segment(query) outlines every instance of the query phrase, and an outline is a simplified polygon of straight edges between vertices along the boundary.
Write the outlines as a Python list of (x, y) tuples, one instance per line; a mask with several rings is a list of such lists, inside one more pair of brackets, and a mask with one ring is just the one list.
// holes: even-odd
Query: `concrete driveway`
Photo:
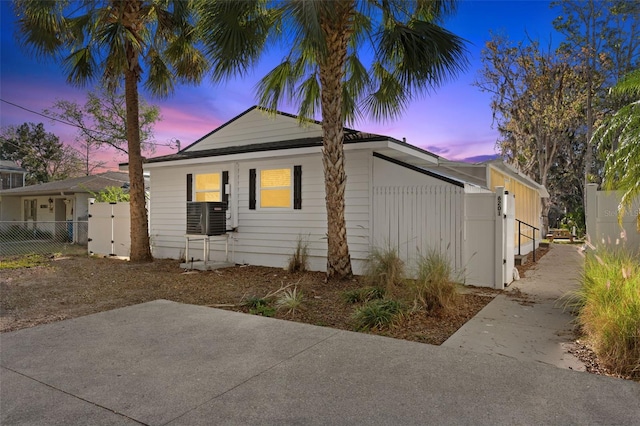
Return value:
[(128, 424), (173, 425), (250, 424), (532, 424), (638, 424), (640, 417), (640, 383), (560, 369), (544, 364), (451, 348), (434, 346), (160, 300), (0, 335), (0, 424), (5, 425), (77, 425)]

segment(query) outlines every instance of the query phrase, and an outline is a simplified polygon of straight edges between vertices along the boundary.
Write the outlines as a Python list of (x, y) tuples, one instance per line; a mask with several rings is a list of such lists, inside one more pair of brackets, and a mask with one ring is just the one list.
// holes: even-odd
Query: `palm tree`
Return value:
[(59, 61), (68, 73), (68, 82), (74, 85), (83, 86), (100, 78), (113, 91), (124, 82), (126, 111), (126, 130), (129, 162), (131, 227), (131, 250), (130, 257), (132, 261), (152, 261), (149, 241), (140, 138), (138, 84), (145, 75), (144, 87), (154, 95), (167, 96), (173, 89), (174, 82), (198, 82), (207, 69), (207, 60), (196, 47), (196, 39), (191, 10), (192, 2), (184, 0), (102, 0), (64, 1), (14, 0), (22, 44), (40, 57), (53, 58)]
[[(616, 84), (611, 90), (611, 94), (631, 97), (636, 100), (626, 105), (607, 118), (594, 134), (593, 140), (598, 142), (601, 148), (608, 151), (605, 164), (605, 178), (604, 182), (607, 189), (615, 189), (625, 191), (620, 204), (625, 208), (619, 210), (619, 220), (621, 220), (626, 209), (631, 208), (632, 203), (640, 194), (640, 68), (630, 73)], [(640, 233), (640, 212), (637, 217), (637, 228)]]
[(402, 112), (413, 97), (439, 85), (465, 67), (463, 40), (438, 25), (454, 8), (454, 1), (358, 0), (289, 0), (275, 2), (267, 0), (227, 1), (210, 2), (202, 0), (198, 6), (206, 51), (213, 64), (215, 79), (247, 71), (271, 43), (282, 42), (291, 48), (285, 59), (258, 83), (260, 105), (275, 111), (283, 97), (298, 103), (300, 120), (312, 118), (319, 110), (322, 116), (323, 154), (328, 232), (327, 278), (341, 278), (352, 274), (346, 229), (344, 196), (346, 185), (343, 145), (343, 124), (367, 115), (377, 119), (393, 118)]

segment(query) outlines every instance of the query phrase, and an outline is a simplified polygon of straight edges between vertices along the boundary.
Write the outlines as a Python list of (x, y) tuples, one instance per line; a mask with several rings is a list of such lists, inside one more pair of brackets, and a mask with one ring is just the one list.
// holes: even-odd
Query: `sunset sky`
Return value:
[[(466, 40), (470, 65), (467, 71), (456, 79), (437, 89), (430, 95), (413, 102), (399, 120), (383, 123), (366, 120), (350, 125), (356, 129), (390, 136), (399, 139), (406, 138), (407, 142), (453, 160), (471, 159), (475, 157), (495, 154), (497, 131), (493, 128), (489, 95), (472, 86), (481, 68), (480, 53), (491, 31), (508, 35), (514, 42), (529, 37), (556, 44), (562, 36), (552, 28), (552, 22), (558, 11), (550, 9), (548, 1), (460, 1), (456, 15), (449, 18), (444, 26)], [(254, 88), (257, 81), (283, 58), (283, 52), (272, 51), (250, 75), (220, 84), (212, 84), (207, 80), (198, 86), (177, 86), (174, 94), (166, 100), (146, 98), (150, 103), (160, 106), (163, 119), (155, 126), (155, 138), (158, 145), (155, 156), (176, 151), (164, 146), (176, 138), (185, 147), (256, 103)], [(85, 91), (68, 85), (64, 73), (57, 64), (50, 62), (42, 63), (20, 50), (14, 35), (16, 28), (11, 2), (1, 0), (0, 5), (1, 22), (0, 71), (0, 99), (37, 112), (50, 108), (57, 99), (74, 100), (84, 104)], [(47, 131), (54, 133), (65, 143), (74, 143), (75, 128), (51, 120), (0, 101), (0, 126), (17, 125), (27, 122), (43, 122)], [(103, 153), (109, 160), (112, 167), (127, 159), (121, 155)], [(296, 106), (286, 105), (279, 108), (285, 112), (296, 114)]]

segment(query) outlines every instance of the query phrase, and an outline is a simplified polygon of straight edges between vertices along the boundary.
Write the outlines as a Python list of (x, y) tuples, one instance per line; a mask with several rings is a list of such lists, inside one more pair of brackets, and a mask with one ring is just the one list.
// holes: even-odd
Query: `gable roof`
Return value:
[[(179, 151), (179, 152), (183, 152), (201, 149), (199, 145), (201, 145), (211, 138), (216, 137), (238, 121), (243, 119), (248, 116), (252, 115), (252, 113), (259, 112), (270, 114), (274, 117), (278, 117), (295, 120), (296, 124), (300, 125), (298, 116), (276, 110), (271, 110), (255, 105), (254, 105), (228, 121), (213, 130)], [(319, 121), (313, 120), (305, 120), (304, 123), (312, 125), (316, 129), (323, 124)], [(309, 130), (309, 128), (300, 127), (300, 130)], [(345, 128), (345, 131), (353, 131), (353, 130)], [(301, 138), (292, 138), (296, 140)]]
[[(267, 138), (261, 133), (251, 139), (247, 139), (248, 143), (229, 143), (229, 135), (225, 134), (222, 142), (218, 145), (214, 139), (223, 130), (246, 117), (247, 120), (260, 120), (255, 114), (249, 118), (250, 113), (257, 111), (268, 111), (260, 107), (254, 106), (220, 126), (177, 153), (145, 159), (145, 164), (159, 163), (186, 160), (220, 157), (229, 155), (246, 154), (259, 152), (282, 151), (283, 156), (289, 150), (300, 148), (317, 148), (319, 153), (322, 146), (321, 122), (310, 120), (311, 127), (298, 126), (298, 116), (278, 111), (272, 111), (277, 117), (286, 118), (291, 131), (291, 119), (296, 120), (297, 132), (290, 132), (279, 138), (272, 134)], [(420, 167), (437, 163), (439, 157), (433, 153), (387, 136), (364, 132), (344, 127), (344, 145), (351, 145), (370, 142), (379, 142), (375, 150), (389, 157)], [(257, 121), (257, 125), (268, 125), (266, 121)], [(208, 148), (202, 146), (207, 144), (214, 147)], [(267, 142), (254, 142), (267, 139)], [(248, 121), (249, 125), (256, 122)], [(122, 162), (121, 167), (127, 164)]]
[(79, 177), (16, 188), (0, 191), (0, 195), (12, 196), (35, 195), (45, 195), (50, 194), (55, 195), (79, 193), (86, 193), (97, 192), (107, 187), (112, 186), (121, 187), (129, 182), (128, 172), (106, 172), (99, 174)]

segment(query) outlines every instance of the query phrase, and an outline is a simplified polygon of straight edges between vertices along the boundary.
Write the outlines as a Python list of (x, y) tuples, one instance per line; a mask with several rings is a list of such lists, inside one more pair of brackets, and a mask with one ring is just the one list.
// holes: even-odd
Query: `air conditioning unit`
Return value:
[(187, 202), (187, 229), (186, 233), (192, 235), (205, 235), (209, 236), (216, 235), (222, 235), (226, 233), (226, 203), (222, 202)]

